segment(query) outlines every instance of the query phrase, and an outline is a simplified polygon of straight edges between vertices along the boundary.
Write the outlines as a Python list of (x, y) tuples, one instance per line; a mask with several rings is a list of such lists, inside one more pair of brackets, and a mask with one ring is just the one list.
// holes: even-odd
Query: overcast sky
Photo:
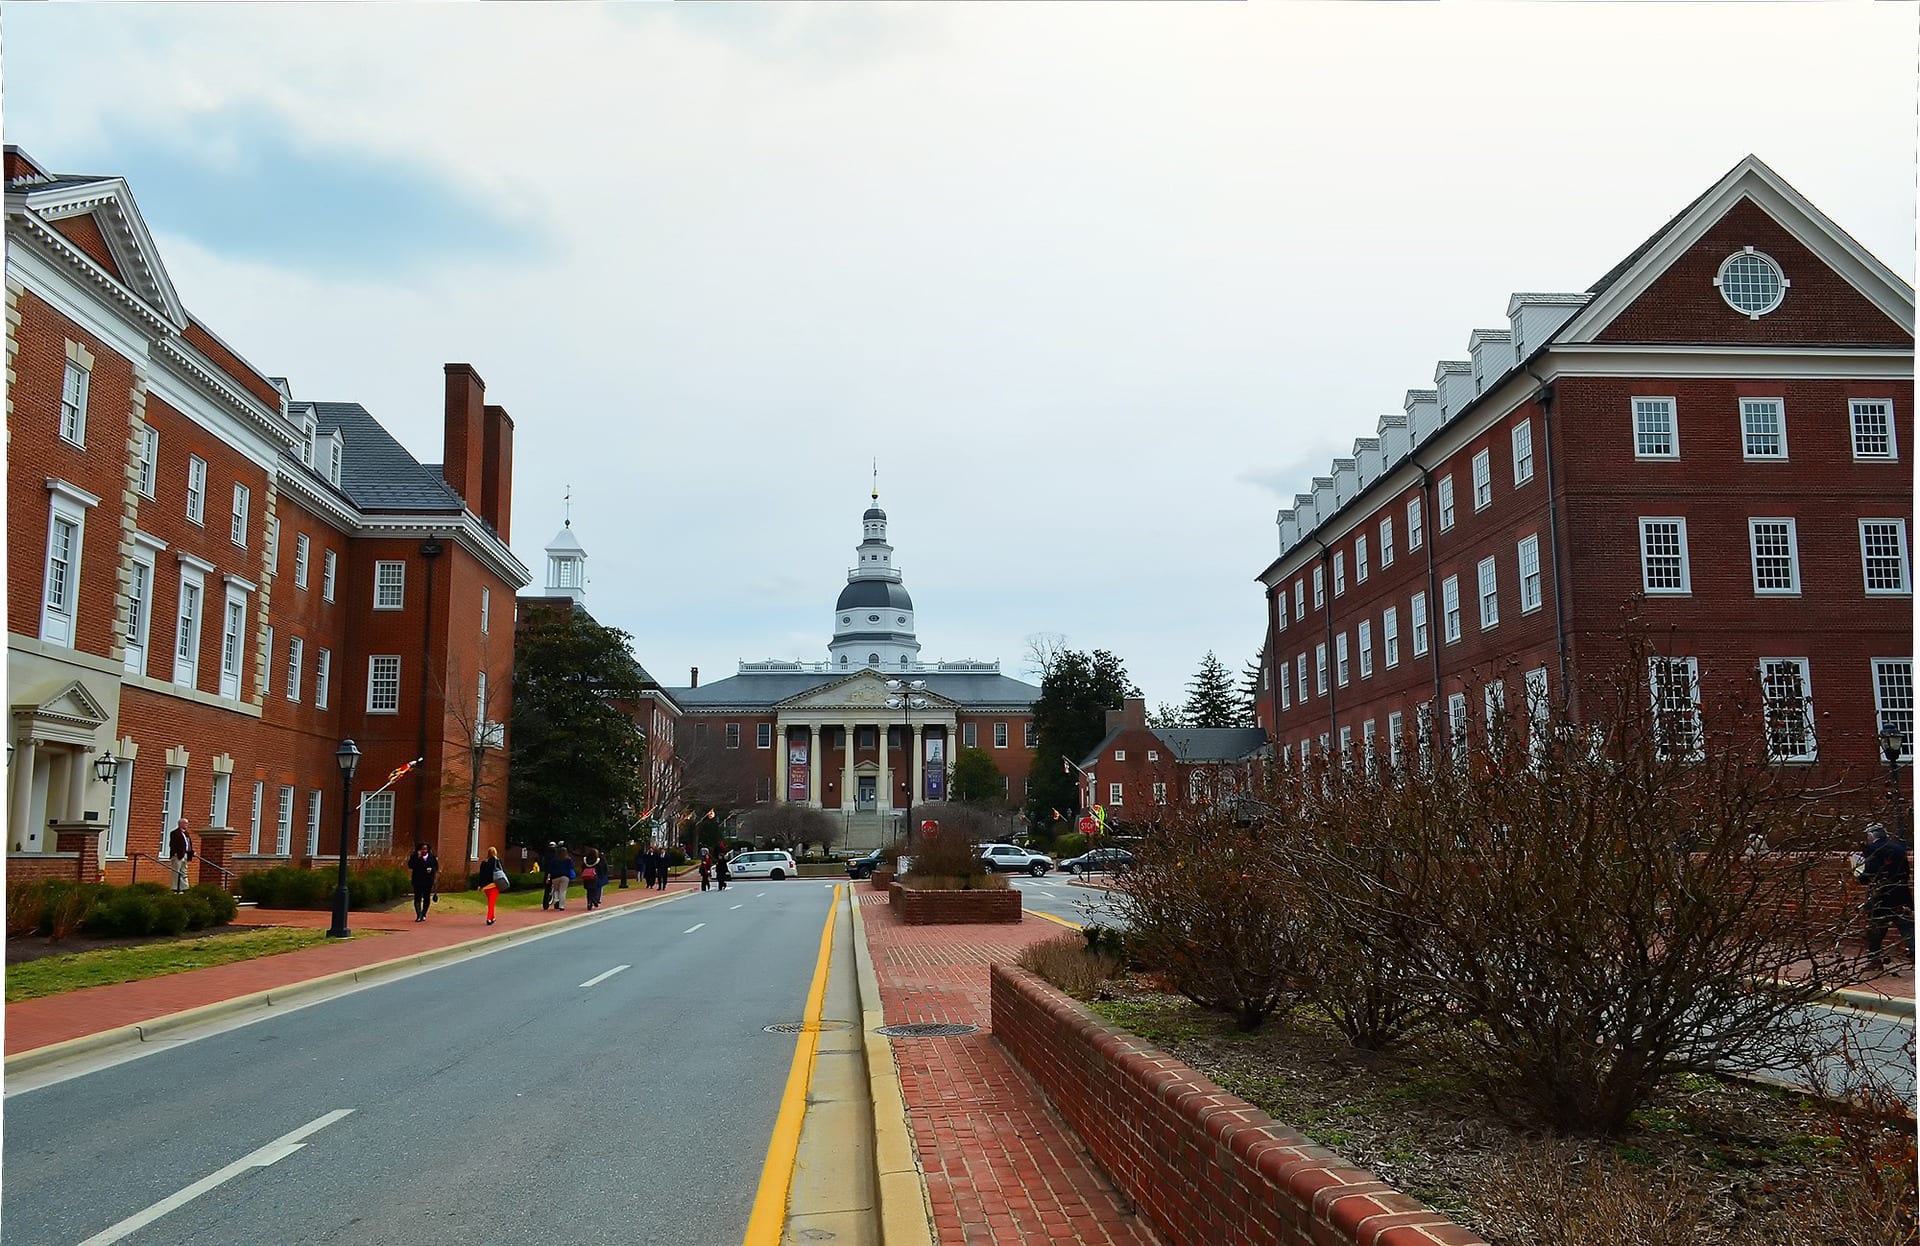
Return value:
[(1029, 633), (1119, 653), (1151, 702), (1174, 700), (1208, 648), (1238, 671), (1256, 652), (1265, 622), (1256, 575), (1277, 553), (1274, 513), (1482, 327), (1502, 327), (1509, 292), (1583, 289), (1751, 151), (1911, 282), (1915, 207), (1915, 4), (1441, 4), (1422, 7), (1292, 3), (1233, 5), (7, 5), (4, 135), (56, 170), (126, 175), (186, 305), (265, 372), (289, 376), (297, 398), (361, 401), (424, 462), (441, 459), (443, 363), (470, 361), (517, 422), (512, 545), (539, 579), (569, 483), (596, 617), (633, 633), (639, 658), (667, 684), (728, 674), (738, 659), (824, 658), (874, 460), (926, 658), (995, 658), (1019, 674)]

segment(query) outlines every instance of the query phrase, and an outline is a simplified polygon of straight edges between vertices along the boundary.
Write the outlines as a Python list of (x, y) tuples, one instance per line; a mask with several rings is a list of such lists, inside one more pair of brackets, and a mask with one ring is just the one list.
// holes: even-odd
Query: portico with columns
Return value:
[(885, 813), (912, 804), (941, 800), (959, 731), (959, 703), (923, 688), (912, 691), (917, 705), (903, 709), (887, 705), (900, 699), (884, 675), (865, 669), (775, 704), (775, 801), (830, 809)]

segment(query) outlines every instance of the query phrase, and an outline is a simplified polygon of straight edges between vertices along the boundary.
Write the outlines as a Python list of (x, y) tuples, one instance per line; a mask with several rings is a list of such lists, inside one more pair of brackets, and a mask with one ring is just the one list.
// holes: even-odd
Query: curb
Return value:
[(882, 999), (865, 934), (862, 908), (856, 890), (849, 890), (862, 1031), (872, 1105), (875, 1152), (875, 1192), (879, 1238), (883, 1246), (933, 1246), (931, 1203), (920, 1168), (890, 1040), (874, 1032), (885, 1023)]
[(78, 1057), (137, 1043), (151, 1042), (171, 1032), (252, 1010), (287, 1006), (338, 987), (372, 982), (442, 960), (499, 949), (509, 943), (539, 938), (676, 898), (671, 893), (660, 900), (639, 901), (610, 910), (551, 921), (540, 926), (485, 935), (477, 939), (423, 951), (198, 1006), (147, 1020), (34, 1048), (5, 1057), (0, 1076), (14, 1076)]
[(1877, 992), (1844, 988), (1833, 991), (1828, 998), (1839, 1005), (1874, 1014), (1914, 1019), (1916, 1014), (1916, 1002), (1911, 998), (1884, 995)]

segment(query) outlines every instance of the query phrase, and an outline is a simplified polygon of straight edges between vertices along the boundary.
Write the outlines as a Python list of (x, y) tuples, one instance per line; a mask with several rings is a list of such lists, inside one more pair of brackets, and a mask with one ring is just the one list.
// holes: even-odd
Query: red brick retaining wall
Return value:
[(1170, 1244), (1190, 1246), (1485, 1246), (1484, 1239), (1277, 1122), (1141, 1039), (1102, 1023), (1081, 1005), (1015, 965), (995, 964), (991, 971), (991, 1024), (995, 1036), (1031, 1075), (1116, 1183)]
[(890, 903), (903, 920), (909, 925), (1019, 923), (1022, 919), (1021, 893), (1011, 888), (987, 890), (925, 890), (905, 887), (896, 882), (889, 885)]

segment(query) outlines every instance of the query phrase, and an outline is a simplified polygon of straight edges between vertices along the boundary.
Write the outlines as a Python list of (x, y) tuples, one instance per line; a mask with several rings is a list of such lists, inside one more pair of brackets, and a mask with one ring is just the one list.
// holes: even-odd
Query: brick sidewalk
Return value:
[[(433, 915), (425, 923), (414, 923), (410, 902), (394, 912), (353, 912), (348, 922), (356, 937), (281, 954), (127, 983), (87, 988), (44, 998), (8, 1003), (5, 1007), (5, 1053), (9, 1055), (210, 1004), (420, 953), (477, 941), (494, 934), (571, 919), (586, 911), (583, 893), (575, 887), (566, 911), (501, 910), (496, 926), (486, 927), (483, 914)], [(242, 909), (235, 925), (324, 929), (332, 924), (329, 912)], [(695, 883), (670, 883), (667, 892), (650, 892), (635, 885), (624, 892), (610, 886), (602, 895), (607, 909), (698, 888)]]
[(989, 965), (1014, 960), (1024, 946), (1063, 934), (1062, 927), (1029, 915), (1020, 925), (909, 927), (892, 915), (886, 894), (857, 891), (888, 1022), (963, 1022), (984, 1027), (979, 1034), (956, 1038), (894, 1039), (894, 1052), (941, 1243), (951, 1246), (1029, 1246), (1067, 1242), (1149, 1246), (1159, 1241), (1143, 1218), (1132, 1216), (1076, 1138), (989, 1032)]

